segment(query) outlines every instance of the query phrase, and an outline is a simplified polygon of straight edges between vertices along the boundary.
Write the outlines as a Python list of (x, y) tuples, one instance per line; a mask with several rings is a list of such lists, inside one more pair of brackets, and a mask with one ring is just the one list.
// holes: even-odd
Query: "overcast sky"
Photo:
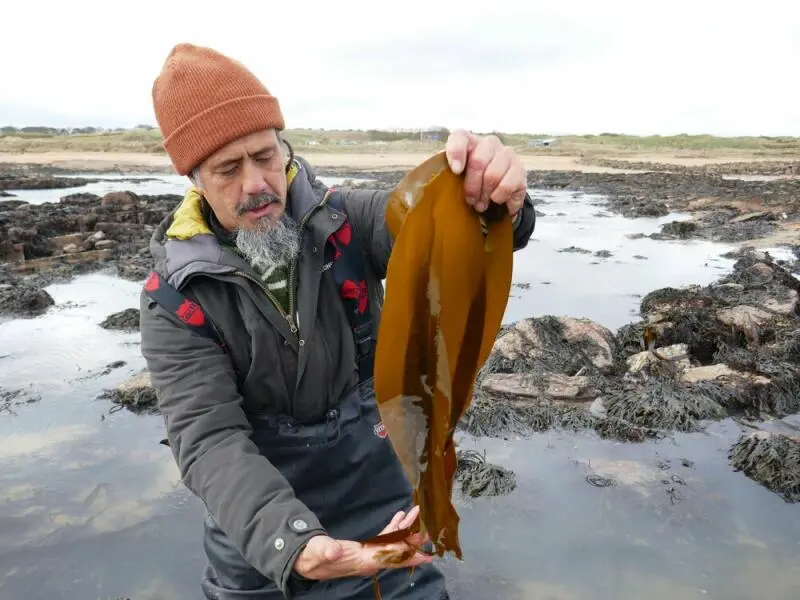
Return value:
[(800, 3), (789, 0), (675, 0), (660, 3), (637, 0), (395, 0), (388, 2), (353, 0), (215, 1), (140, 0), (134, 3), (47, 0), (4, 3), (2, 11), (3, 29), (0, 42), (0, 125), (79, 125), (126, 126), (154, 122), (150, 88), (173, 44), (183, 41), (210, 46), (242, 61), (279, 97), (288, 127), (375, 128), (440, 126), (552, 134), (613, 132), (637, 134), (711, 133), (721, 135), (800, 135)]

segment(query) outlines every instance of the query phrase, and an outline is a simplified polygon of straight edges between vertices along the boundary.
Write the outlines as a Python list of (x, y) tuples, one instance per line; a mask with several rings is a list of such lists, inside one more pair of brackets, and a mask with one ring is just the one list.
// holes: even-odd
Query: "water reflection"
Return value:
[[(636, 236), (659, 232), (662, 224), (675, 220), (687, 219), (689, 215), (673, 214), (664, 217), (631, 219), (612, 214), (602, 207), (603, 197), (566, 192), (530, 190), (535, 199), (544, 203), (536, 206), (543, 215), (538, 218), (536, 231), (527, 248), (517, 253), (514, 263), (514, 287), (505, 318), (506, 322), (550, 313), (589, 318), (614, 329), (636, 318), (641, 296), (659, 287), (711, 282), (731, 267), (734, 261), (718, 256), (731, 250), (733, 246), (701, 241), (664, 242)], [(575, 251), (561, 252), (573, 246)], [(608, 251), (610, 256), (604, 257), (602, 251)]]
[[(487, 452), (487, 459), (516, 471), (518, 488), (508, 497), (472, 500), (457, 498), (465, 562), (443, 561), (454, 599), (510, 598), (576, 600), (800, 598), (800, 520), (795, 507), (727, 467), (727, 452), (740, 430), (728, 421), (712, 426), (707, 434), (681, 435), (660, 442), (632, 445), (599, 440), (591, 432), (579, 435), (542, 434), (523, 441), (459, 438), (461, 446)], [(138, 305), (139, 285), (100, 273), (80, 277), (73, 283), (48, 288), (58, 304), (41, 317), (0, 323), (0, 387), (34, 386), (43, 400), (0, 416), (0, 599), (5, 600), (53, 600), (81, 598), (190, 599), (199, 597), (198, 579), (202, 569), (201, 504), (183, 488), (169, 450), (157, 444), (164, 431), (160, 418), (115, 412), (97, 395), (143, 368), (135, 334), (102, 330), (98, 325), (109, 313)], [(603, 215), (594, 198), (546, 191), (536, 238), (515, 262), (515, 282), (531, 282), (530, 290), (516, 290), (507, 319), (550, 313), (593, 317), (611, 327), (629, 320), (638, 295), (661, 285), (678, 285), (715, 279), (731, 262), (714, 258), (728, 247), (628, 239), (627, 234), (655, 231), (665, 219), (629, 220)], [(612, 252), (612, 257), (557, 252), (566, 245)], [(595, 488), (586, 476), (605, 477), (616, 485)], [(775, 429), (798, 427), (796, 418), (770, 424)], [(109, 370), (115, 360), (126, 364)]]
[[(571, 435), (545, 434), (511, 444), (498, 440), (462, 438), (462, 448), (474, 445), (487, 451), (487, 459), (517, 470), (519, 488), (508, 497), (488, 501), (484, 499), (460, 505), (465, 564), (476, 564), (510, 581), (521, 582), (520, 597), (546, 597), (524, 592), (526, 581), (561, 591), (552, 597), (577, 598), (797, 598), (800, 574), (763, 568), (773, 560), (776, 569), (800, 558), (798, 509), (727, 468), (726, 453), (740, 431), (732, 421), (712, 425), (708, 434), (680, 435), (671, 440), (637, 445), (599, 441), (593, 434)], [(612, 478), (616, 486), (592, 487), (585, 477), (593, 472)], [(747, 571), (749, 595), (743, 593), (740, 577), (730, 577), (734, 571)], [(772, 589), (772, 595), (752, 595), (758, 588)], [(681, 497), (676, 500), (670, 489), (680, 487)], [(771, 575), (781, 573), (776, 582)]]

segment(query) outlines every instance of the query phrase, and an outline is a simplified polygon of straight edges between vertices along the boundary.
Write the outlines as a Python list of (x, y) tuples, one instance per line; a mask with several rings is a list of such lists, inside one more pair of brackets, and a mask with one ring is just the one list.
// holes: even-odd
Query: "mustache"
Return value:
[(237, 214), (241, 216), (249, 211), (259, 209), (275, 202), (280, 203), (280, 198), (273, 194), (265, 192), (251, 196), (237, 208)]

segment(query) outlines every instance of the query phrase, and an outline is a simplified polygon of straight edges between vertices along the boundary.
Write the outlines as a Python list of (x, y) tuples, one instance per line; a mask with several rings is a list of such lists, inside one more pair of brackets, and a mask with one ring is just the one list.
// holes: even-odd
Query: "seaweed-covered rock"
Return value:
[(106, 390), (100, 397), (108, 399), (120, 408), (126, 408), (132, 412), (137, 413), (141, 413), (158, 414), (157, 397), (154, 389), (152, 386), (148, 371), (142, 371), (132, 378), (122, 383), (116, 388), (112, 390)]
[(126, 266), (119, 265), (120, 274), (127, 276), (131, 262), (137, 264), (132, 279), (144, 279), (140, 272), (150, 266), (148, 244), (156, 225), (183, 199), (178, 195), (138, 195), (129, 191), (114, 191), (101, 197), (91, 194), (72, 194), (52, 203), (34, 204), (8, 201), (0, 202), (0, 262), (13, 263), (15, 269), (37, 274), (52, 281), (102, 267), (110, 261), (124, 261)]
[(8, 315), (18, 317), (32, 317), (41, 315), (51, 306), (55, 304), (54, 298), (45, 290), (32, 283), (17, 279), (11, 279), (5, 283), (0, 283), (0, 315)]
[(497, 465), (486, 462), (485, 456), (474, 450), (458, 450), (457, 455), (457, 466), (454, 479), (461, 487), (462, 494), (469, 497), (506, 495), (512, 492), (516, 487), (516, 477), (514, 472)]
[(640, 440), (669, 431), (698, 431), (707, 420), (742, 414), (755, 419), (765, 416), (783, 417), (800, 411), (800, 317), (797, 300), (800, 283), (766, 255), (748, 254), (737, 261), (732, 273), (712, 285), (657, 289), (644, 297), (641, 303), (642, 320), (620, 328), (616, 337), (599, 325), (584, 320), (550, 317), (524, 320), (504, 328), (476, 382), (475, 398), (458, 426), (475, 435), (521, 435), (553, 427), (592, 427), (602, 435), (627, 440)]
[(122, 311), (110, 315), (100, 323), (100, 327), (110, 330), (135, 331), (139, 331), (140, 325), (140, 313), (139, 309), (133, 308), (129, 308)]
[(494, 373), (515, 373), (533, 371), (555, 372), (570, 376), (587, 369), (594, 371), (608, 373), (614, 368), (615, 342), (613, 333), (606, 328), (587, 319), (544, 316), (546, 317), (523, 319), (501, 331), (493, 349), (489, 369)]
[(741, 437), (732, 448), (729, 455), (730, 462), (734, 469), (742, 472), (749, 477), (779, 495), (789, 503), (800, 502), (800, 438), (779, 433), (760, 431), (756, 431)]

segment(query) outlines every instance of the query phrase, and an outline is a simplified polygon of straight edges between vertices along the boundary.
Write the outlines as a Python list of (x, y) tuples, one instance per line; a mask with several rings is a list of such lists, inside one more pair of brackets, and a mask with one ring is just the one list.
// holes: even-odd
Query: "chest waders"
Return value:
[[(373, 370), (375, 335), (366, 287), (365, 254), (346, 220), (327, 240), (325, 253), (347, 313), (356, 346), (359, 383), (344, 394), (337, 405), (329, 409), (323, 419), (315, 423), (297, 423), (287, 415), (260, 415), (251, 417), (252, 439), (260, 451), (289, 481), (297, 497), (315, 514), (333, 539), (363, 540), (376, 536), (398, 510), (410, 510), (412, 489), (382, 425), (373, 390)], [(285, 597), (276, 585), (247, 562), (207, 511), (204, 521), (204, 548), (208, 561), (201, 585), (206, 598), (216, 600), (281, 600)], [(383, 599), (444, 600), (449, 599), (443, 576), (432, 564), (415, 567), (411, 576), (407, 569), (384, 569), (378, 573)], [(213, 324), (198, 305), (187, 298), (155, 273), (151, 273), (145, 285), (145, 293), (196, 333), (212, 339), (224, 349), (225, 345)], [(309, 600), (333, 599), (374, 600), (371, 576), (317, 582), (310, 590), (292, 596)], [(332, 192), (327, 203), (344, 213), (340, 194)], [(299, 531), (306, 529), (307, 523), (297, 520), (290, 526)]]

